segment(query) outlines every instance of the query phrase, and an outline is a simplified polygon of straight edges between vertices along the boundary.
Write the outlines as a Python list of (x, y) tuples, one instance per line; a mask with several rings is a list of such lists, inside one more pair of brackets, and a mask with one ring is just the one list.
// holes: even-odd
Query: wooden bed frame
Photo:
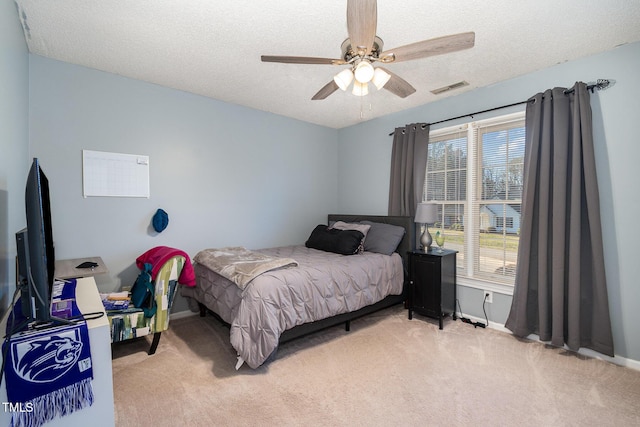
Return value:
[[(350, 331), (350, 321), (365, 315), (405, 302), (407, 296), (408, 282), (408, 253), (416, 248), (415, 225), (413, 217), (403, 216), (381, 216), (328, 214), (328, 223), (335, 221), (356, 222), (365, 220), (404, 227), (406, 232), (396, 251), (402, 258), (405, 276), (403, 291), (402, 295), (391, 295), (376, 303), (353, 312), (345, 313), (328, 318), (297, 326), (283, 332), (280, 337), (279, 342), (281, 344), (324, 329), (345, 323), (345, 331)], [(207, 312), (211, 314), (226, 326), (231, 327), (214, 312), (206, 308), (203, 303), (199, 303), (200, 311), (200, 316), (205, 316)]]

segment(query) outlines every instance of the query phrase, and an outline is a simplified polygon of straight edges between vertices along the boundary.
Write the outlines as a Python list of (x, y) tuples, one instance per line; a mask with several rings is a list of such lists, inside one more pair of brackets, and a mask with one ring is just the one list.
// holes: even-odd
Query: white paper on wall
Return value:
[(83, 197), (90, 197), (150, 197), (149, 170), (149, 156), (143, 155), (128, 154), (83, 150)]

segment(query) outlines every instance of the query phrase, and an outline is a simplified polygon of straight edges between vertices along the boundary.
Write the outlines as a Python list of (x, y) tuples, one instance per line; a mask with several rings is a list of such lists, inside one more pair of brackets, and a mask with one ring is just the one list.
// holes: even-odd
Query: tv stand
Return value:
[[(104, 273), (108, 273), (108, 270), (101, 257), (88, 257), (86, 258), (69, 259), (61, 260), (56, 260), (55, 265), (55, 273), (54, 275), (56, 279), (65, 279), (72, 278), (89, 277)], [(76, 267), (84, 262), (92, 262), (98, 265), (97, 267), (91, 268), (78, 268)]]
[(76, 324), (76, 319), (67, 319), (51, 316), (50, 321), (46, 322), (32, 324), (28, 325), (28, 330), (44, 330), (57, 327), (59, 326)]
[[(58, 417), (47, 423), (45, 427), (82, 427), (93, 424), (109, 426), (115, 425), (111, 349), (110, 329), (108, 320), (93, 277), (77, 278), (76, 295), (76, 302), (81, 313), (85, 314), (100, 312), (105, 313), (102, 317), (87, 320), (91, 350), (91, 357), (94, 377), (92, 381), (92, 386), (94, 394), (94, 401), (92, 405), (63, 417)], [(0, 410), (0, 425), (9, 425), (11, 417), (10, 412)], [(7, 402), (5, 382), (0, 386), (0, 401)], [(0, 326), (4, 330), (7, 315)]]
[(76, 324), (72, 319), (66, 319), (51, 317), (51, 320), (46, 322), (36, 322), (38, 321), (31, 322), (27, 319), (23, 321), (19, 324), (14, 326), (13, 333), (17, 333), (21, 331), (41, 331), (60, 326), (65, 325)]

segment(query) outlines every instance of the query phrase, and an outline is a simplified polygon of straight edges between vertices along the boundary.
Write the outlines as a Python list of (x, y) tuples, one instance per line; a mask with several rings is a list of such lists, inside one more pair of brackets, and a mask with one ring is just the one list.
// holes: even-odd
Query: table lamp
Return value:
[(421, 236), (420, 241), (422, 249), (426, 252), (430, 249), (432, 242), (432, 237), (429, 232), (428, 228), (428, 224), (436, 222), (438, 218), (437, 204), (431, 203), (419, 203), (417, 207), (415, 218), (414, 222), (424, 224), (425, 228), (423, 233)]

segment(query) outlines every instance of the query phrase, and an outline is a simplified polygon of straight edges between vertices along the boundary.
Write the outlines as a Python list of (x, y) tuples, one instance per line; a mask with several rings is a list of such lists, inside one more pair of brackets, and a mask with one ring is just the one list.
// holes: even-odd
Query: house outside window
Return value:
[(493, 284), (493, 289), (510, 293), (514, 283), (520, 230), (525, 143), (524, 111), (486, 120), (478, 121), (431, 131), (430, 136), (423, 200), (438, 204), (438, 221), (429, 227), (432, 235), (439, 230), (445, 235), (445, 248), (457, 250), (458, 281), (484, 288)]

